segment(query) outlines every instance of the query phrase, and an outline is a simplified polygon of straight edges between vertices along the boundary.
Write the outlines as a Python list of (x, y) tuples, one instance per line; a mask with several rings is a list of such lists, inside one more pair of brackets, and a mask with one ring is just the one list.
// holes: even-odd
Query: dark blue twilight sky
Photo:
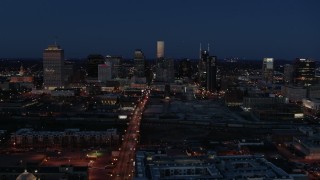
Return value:
[(141, 48), (148, 58), (155, 58), (156, 40), (165, 40), (165, 53), (167, 57), (180, 58), (185, 57), (194, 58), (198, 57), (199, 43), (211, 43), (211, 52), (221, 58), (232, 56), (245, 57), (249, 59), (268, 57), (291, 59), (298, 57), (309, 57), (320, 60), (320, 0), (89, 0), (0, 0), (0, 57), (41, 57), (43, 49), (54, 42), (54, 36), (59, 36), (58, 42), (65, 50), (66, 58), (82, 58), (91, 53), (96, 53), (116, 55), (121, 55), (128, 58), (132, 58), (134, 49)]

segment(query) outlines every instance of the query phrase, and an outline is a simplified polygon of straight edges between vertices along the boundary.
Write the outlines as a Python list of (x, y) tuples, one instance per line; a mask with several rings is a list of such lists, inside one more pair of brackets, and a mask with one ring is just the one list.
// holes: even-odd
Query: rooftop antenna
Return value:
[(57, 45), (57, 41), (58, 37), (56, 36), (54, 36), (54, 45), (58, 46)]
[(208, 42), (208, 54), (210, 51), (210, 44)]
[(199, 56), (201, 60), (201, 54), (202, 48), (202, 44), (200, 42), (200, 49)]

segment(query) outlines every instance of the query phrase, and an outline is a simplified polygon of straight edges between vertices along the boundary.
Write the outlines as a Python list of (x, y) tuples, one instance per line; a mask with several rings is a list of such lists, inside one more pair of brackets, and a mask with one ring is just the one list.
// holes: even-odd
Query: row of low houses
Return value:
[(11, 134), (11, 142), (16, 148), (21, 147), (32, 146), (32, 147), (45, 145), (49, 147), (51, 146), (58, 145), (65, 146), (63, 145), (74, 146), (84, 145), (82, 146), (90, 145), (92, 146), (97, 145), (101, 146), (102, 145), (110, 145), (118, 142), (119, 138), (119, 135), (116, 129), (109, 129), (105, 131), (81, 131), (78, 129), (67, 129), (64, 131), (34, 131), (33, 129), (25, 128), (17, 131)]

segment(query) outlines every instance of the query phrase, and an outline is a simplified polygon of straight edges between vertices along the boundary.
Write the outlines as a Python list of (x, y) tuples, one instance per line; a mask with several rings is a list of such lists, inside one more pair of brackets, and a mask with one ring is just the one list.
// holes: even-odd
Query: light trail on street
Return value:
[(138, 103), (129, 122), (127, 129), (124, 135), (118, 159), (112, 175), (113, 179), (118, 180), (133, 179), (135, 172), (135, 166), (134, 168), (135, 158), (136, 148), (139, 141), (140, 133), (140, 125), (142, 117), (142, 114), (149, 97), (149, 93), (148, 91), (144, 91), (142, 98)]

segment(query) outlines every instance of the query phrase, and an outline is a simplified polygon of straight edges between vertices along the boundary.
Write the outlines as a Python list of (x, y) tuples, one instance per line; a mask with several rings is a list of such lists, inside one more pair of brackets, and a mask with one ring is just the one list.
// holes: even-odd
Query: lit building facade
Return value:
[(308, 86), (315, 83), (316, 81), (315, 72), (316, 66), (315, 61), (309, 59), (297, 58), (294, 63), (294, 83), (306, 86)]
[(106, 63), (104, 64), (99, 64), (98, 67), (98, 80), (101, 82), (106, 83), (106, 82), (111, 80), (112, 78), (112, 65), (110, 63)]
[(271, 83), (273, 82), (274, 65), (274, 59), (272, 58), (264, 58), (263, 60), (262, 71), (263, 77), (266, 82)]
[(10, 82), (13, 83), (33, 83), (33, 78), (34, 80), (33, 76), (11, 76), (10, 78)]
[(137, 49), (134, 54), (134, 61), (135, 71), (135, 75), (138, 77), (145, 77), (145, 57), (142, 51), (143, 50)]
[(157, 58), (159, 59), (164, 58), (164, 41), (157, 41)]
[(56, 88), (64, 87), (64, 76), (63, 72), (64, 68), (64, 50), (59, 47), (60, 46), (54, 45), (49, 45), (49, 47), (43, 51), (43, 67), (44, 73), (43, 77), (44, 81), (44, 88), (50, 90), (52, 90)]
[(122, 57), (118, 56), (107, 56), (106, 58), (106, 62), (111, 64), (112, 68), (112, 78), (118, 78), (123, 77), (124, 73), (122, 73), (122, 59), (123, 61)]

